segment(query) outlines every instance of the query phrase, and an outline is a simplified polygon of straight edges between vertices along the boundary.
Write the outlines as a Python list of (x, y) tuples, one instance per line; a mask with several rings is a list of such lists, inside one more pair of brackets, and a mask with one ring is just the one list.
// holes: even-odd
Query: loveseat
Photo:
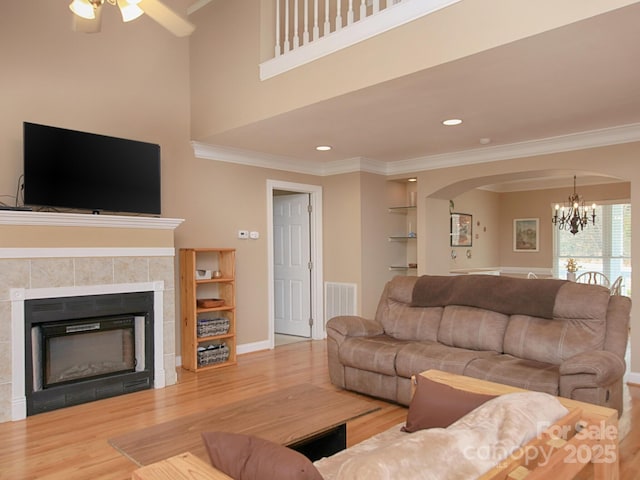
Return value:
[(327, 322), (328, 362), (331, 382), (339, 387), (407, 405), (411, 398), (411, 377), (425, 370), (436, 369), (609, 407), (622, 411), (622, 381), (626, 366), (624, 358), (627, 344), (631, 302), (628, 297), (613, 295), (605, 287), (552, 279), (527, 279), (486, 275), (398, 277), (386, 283), (373, 320), (351, 315), (335, 317)]

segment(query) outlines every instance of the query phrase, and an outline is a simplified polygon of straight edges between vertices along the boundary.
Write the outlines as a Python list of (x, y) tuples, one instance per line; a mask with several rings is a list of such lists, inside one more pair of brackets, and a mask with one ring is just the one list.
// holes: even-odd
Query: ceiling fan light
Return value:
[(141, 8), (137, 6), (136, 2), (132, 0), (118, 0), (118, 5), (124, 22), (128, 22), (136, 19), (141, 16), (144, 12)]
[(72, 12), (76, 15), (83, 18), (88, 19), (95, 19), (95, 11), (93, 5), (87, 0), (73, 0), (69, 7)]

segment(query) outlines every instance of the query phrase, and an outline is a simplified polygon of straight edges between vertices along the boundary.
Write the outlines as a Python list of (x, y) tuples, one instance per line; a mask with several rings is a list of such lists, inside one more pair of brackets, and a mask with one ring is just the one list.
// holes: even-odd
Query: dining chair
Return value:
[(611, 295), (622, 295), (623, 278), (622, 276), (618, 276), (611, 286), (610, 291)]
[(600, 272), (594, 271), (589, 271), (582, 273), (576, 277), (576, 282), (581, 283), (601, 285), (609, 288), (610, 284), (608, 277), (604, 274)]

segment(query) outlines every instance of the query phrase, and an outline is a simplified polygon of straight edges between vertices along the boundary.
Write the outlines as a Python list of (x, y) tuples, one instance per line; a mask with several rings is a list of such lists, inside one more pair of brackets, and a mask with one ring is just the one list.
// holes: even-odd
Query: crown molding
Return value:
[(338, 160), (326, 163), (321, 166), (321, 173), (318, 175), (327, 176), (347, 173), (360, 172), (364, 172), (382, 175), (387, 175), (388, 167), (386, 162), (378, 161), (362, 157), (357, 157), (345, 160)]
[(389, 169), (388, 174), (408, 173), (423, 170), (430, 170), (475, 164), (541, 155), (593, 148), (640, 141), (640, 123), (632, 124), (553, 137), (503, 145), (479, 148), (465, 151), (448, 153), (392, 162), (388, 164)]
[(640, 123), (631, 124), (511, 144), (478, 148), (470, 150), (414, 158), (392, 162), (386, 162), (360, 157), (323, 163), (316, 163), (293, 158), (195, 142), (191, 142), (196, 157), (200, 158), (270, 169), (282, 170), (319, 176), (326, 176), (357, 172), (367, 172), (386, 176), (402, 174), (410, 174), (415, 172), (498, 161), (620, 144), (640, 141)]
[(219, 145), (211, 145), (193, 141), (191, 143), (196, 157), (199, 158), (220, 161), (248, 166), (289, 171), (299, 173), (315, 175), (321, 175), (318, 165), (308, 161), (300, 160), (293, 158), (252, 151), (238, 149)]
[(190, 15), (194, 13), (198, 10), (210, 3), (213, 0), (196, 0), (194, 3), (187, 8), (187, 14)]

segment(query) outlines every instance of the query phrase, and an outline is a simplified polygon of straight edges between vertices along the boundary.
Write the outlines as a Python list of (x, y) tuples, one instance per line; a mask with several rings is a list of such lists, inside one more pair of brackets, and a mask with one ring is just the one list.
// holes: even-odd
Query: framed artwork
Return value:
[(450, 246), (456, 246), (467, 247), (472, 246), (472, 215), (461, 213), (452, 213), (450, 216)]
[(513, 228), (513, 250), (516, 252), (539, 252), (539, 218), (526, 218), (524, 219), (514, 219)]

